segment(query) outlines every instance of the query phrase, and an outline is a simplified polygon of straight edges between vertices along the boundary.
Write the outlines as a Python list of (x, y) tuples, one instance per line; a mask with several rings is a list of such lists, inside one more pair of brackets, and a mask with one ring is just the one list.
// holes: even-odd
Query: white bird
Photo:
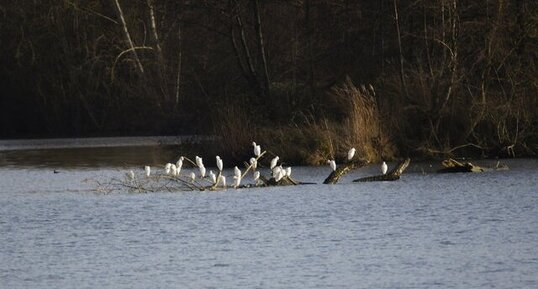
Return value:
[(241, 176), (235, 176), (233, 177), (234, 179), (234, 188), (236, 188), (240, 186), (241, 180)]
[(259, 171), (255, 171), (253, 175), (254, 181), (258, 182), (256, 181), (258, 181), (260, 177), (260, 173)]
[(195, 157), (196, 163), (199, 168), (204, 166), (202, 158), (198, 156)]
[(219, 157), (221, 156), (216, 156), (216, 162), (217, 168), (220, 170), (218, 171), (222, 171), (223, 169), (223, 162), (221, 158)]
[(127, 175), (130, 180), (134, 180), (135, 176), (134, 172), (135, 171), (131, 170), (127, 173)]
[(221, 182), (223, 187), (226, 187), (226, 177), (222, 175), (221, 175), (219, 179), (220, 179), (220, 183)]
[(256, 170), (257, 166), (257, 160), (254, 158), (250, 158), (250, 161), (249, 161), (253, 170)]
[(272, 174), (275, 179), (276, 179), (276, 178), (280, 173), (280, 172), (282, 169), (282, 167), (280, 166), (275, 166), (272, 170)]
[(150, 166), (145, 166), (144, 168), (146, 176), (147, 177), (149, 177), (151, 172), (151, 170)]
[(279, 157), (277, 156), (273, 158), (270, 163), (270, 169), (271, 169), (275, 168), (279, 159)]
[(350, 160), (354, 157), (356, 150), (355, 148), (351, 148), (348, 152), (347, 157), (348, 160)]
[(240, 179), (241, 175), (241, 171), (236, 165), (234, 168), (234, 176), (239, 177)]
[(381, 166), (381, 170), (383, 175), (385, 175), (387, 173), (388, 167), (385, 161), (384, 160)]
[(204, 178), (206, 174), (206, 168), (203, 166), (199, 167), (199, 169), (201, 178)]
[(254, 148), (253, 151), (254, 149), (254, 155), (257, 157), (259, 157), (261, 153), (261, 146), (256, 144), (255, 142), (252, 143)]
[(216, 182), (216, 176), (211, 169), (209, 172), (209, 176), (213, 184), (217, 183)]
[(196, 176), (194, 172), (192, 172), (191, 171), (190, 176), (193, 183), (196, 178)]
[(171, 175), (176, 176), (177, 176), (178, 172), (177, 174), (177, 169), (176, 165), (172, 164), (170, 167), (170, 171)]
[(171, 163), (167, 163), (165, 166), (165, 174), (168, 174), (166, 175), (170, 174), (171, 170), (172, 163), (171, 165)]
[(277, 170), (276, 173), (275, 177), (275, 181), (278, 182), (285, 176), (286, 176), (286, 170), (284, 169), (280, 166), (277, 168), (281, 168)]
[(336, 169), (336, 164), (334, 160), (328, 160), (328, 162), (332, 170), (335, 171)]
[(285, 171), (285, 175), (288, 177), (292, 176), (291, 175), (291, 167), (287, 167)]
[(178, 175), (181, 171), (183, 163), (184, 158), (182, 155), (177, 162), (176, 165), (177, 173)]

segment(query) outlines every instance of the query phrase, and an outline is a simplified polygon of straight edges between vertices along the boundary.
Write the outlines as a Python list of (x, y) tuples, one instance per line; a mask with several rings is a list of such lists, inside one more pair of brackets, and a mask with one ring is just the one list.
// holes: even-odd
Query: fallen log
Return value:
[(382, 175), (378, 175), (360, 178), (355, 180), (352, 181), (354, 182), (362, 182), (383, 181), (392, 181), (399, 180), (404, 171), (408, 166), (410, 163), (410, 159), (408, 158), (399, 163), (392, 171), (386, 174)]
[(442, 161), (443, 168), (437, 171), (439, 173), (447, 173), (468, 172), (482, 172), (486, 171), (486, 169), (479, 166), (473, 165), (473, 164), (469, 162), (465, 163), (462, 163), (450, 158)]
[(369, 161), (368, 160), (364, 160), (358, 159), (360, 160), (350, 161), (342, 165), (335, 170), (325, 179), (323, 183), (326, 184), (336, 184), (339, 180), (341, 177), (350, 172), (359, 168), (363, 167), (369, 163)]

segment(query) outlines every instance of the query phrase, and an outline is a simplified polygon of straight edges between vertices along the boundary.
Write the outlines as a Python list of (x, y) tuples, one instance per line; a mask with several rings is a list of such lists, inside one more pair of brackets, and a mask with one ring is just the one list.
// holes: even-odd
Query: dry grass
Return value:
[(329, 95), (330, 114), (334, 119), (322, 118), (318, 119), (313, 116), (308, 117), (300, 124), (294, 123), (277, 126), (265, 126), (255, 124), (254, 120), (242, 106), (238, 105), (222, 108), (222, 112), (215, 122), (215, 133), (220, 139), (216, 154), (224, 155), (235, 161), (242, 160), (253, 152), (247, 149), (254, 140), (266, 148), (270, 157), (277, 155), (287, 164), (324, 165), (328, 159), (344, 160), (350, 147), (355, 147), (357, 151), (356, 155), (374, 162), (384, 159), (394, 159), (397, 151), (386, 133), (381, 122), (381, 117), (374, 96), (373, 90), (369, 88), (358, 88), (348, 79), (340, 86), (333, 89)]
[(369, 87), (361, 86), (360, 88), (354, 85), (349, 78), (340, 86), (336, 87), (331, 91), (331, 95), (336, 102), (338, 102), (343, 109), (344, 118), (342, 123), (338, 125), (340, 132), (338, 133), (339, 137), (336, 141), (337, 150), (346, 152), (349, 147), (356, 147), (358, 155), (371, 161), (376, 162), (382, 159), (391, 159), (395, 158), (396, 150), (392, 144), (390, 138), (383, 126), (380, 112), (375, 97), (375, 92), (373, 87)]

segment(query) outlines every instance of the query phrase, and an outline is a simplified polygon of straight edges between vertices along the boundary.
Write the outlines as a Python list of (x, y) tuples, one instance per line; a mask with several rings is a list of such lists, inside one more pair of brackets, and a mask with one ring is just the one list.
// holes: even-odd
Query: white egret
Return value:
[(219, 158), (221, 157), (217, 155), (216, 157), (216, 161), (217, 169), (218, 167), (219, 171), (222, 171), (223, 169), (223, 162), (221, 158)]
[(254, 158), (250, 158), (250, 161), (249, 161), (253, 170), (256, 170), (257, 166), (257, 160)]
[(216, 176), (211, 169), (209, 172), (209, 176), (213, 184), (217, 183), (216, 182)]
[(233, 177), (234, 179), (234, 188), (236, 188), (240, 186), (241, 180), (241, 176), (237, 176), (237, 175)]
[(234, 176), (239, 177), (241, 177), (241, 171), (236, 165), (234, 168)]
[(172, 176), (176, 176), (177, 174), (177, 168), (175, 164), (172, 164), (170, 167), (170, 172)]
[(195, 157), (196, 163), (199, 168), (204, 166), (202, 158), (198, 156)]
[(150, 166), (145, 166), (144, 168), (146, 176), (146, 177), (150, 177), (151, 170)]
[(254, 181), (258, 182), (256, 181), (258, 181), (260, 177), (260, 173), (259, 171), (255, 171), (253, 175)]
[(206, 174), (206, 168), (203, 166), (199, 167), (199, 169), (201, 178), (204, 178)]
[(171, 167), (172, 165), (171, 163), (167, 163), (165, 166), (165, 174), (169, 175), (171, 171)]
[(134, 172), (135, 171), (131, 170), (127, 173), (127, 175), (130, 180), (134, 180), (135, 176)]
[(292, 176), (291, 175), (291, 167), (287, 167), (285, 170), (285, 175), (288, 177)]
[(355, 148), (351, 148), (348, 152), (347, 157), (348, 160), (350, 160), (354, 157), (356, 150)]
[(279, 157), (277, 156), (273, 158), (270, 163), (270, 169), (271, 169), (275, 168), (279, 159)]
[(182, 155), (177, 162), (176, 165), (177, 172), (178, 176), (181, 171), (183, 163), (184, 158)]
[(280, 165), (276, 171), (276, 173), (274, 177), (276, 182), (278, 182), (286, 175), (286, 171), (287, 170), (283, 169)]
[(280, 173), (282, 169), (282, 167), (280, 166), (275, 166), (272, 170), (272, 174), (275, 179)]
[(223, 187), (226, 187), (226, 177), (222, 175), (221, 175), (219, 179), (220, 179), (220, 183), (221, 182)]
[(385, 161), (384, 160), (381, 166), (381, 171), (384, 176), (387, 172), (388, 168), (388, 167)]
[(336, 169), (336, 165), (335, 160), (328, 160), (328, 163), (333, 171), (337, 170)]
[(261, 153), (261, 146), (256, 144), (254, 141), (252, 144), (254, 148), (253, 147), (254, 152), (254, 155), (257, 157), (259, 157)]
[(194, 172), (192, 172), (191, 171), (190, 176), (193, 183), (196, 178), (196, 176)]

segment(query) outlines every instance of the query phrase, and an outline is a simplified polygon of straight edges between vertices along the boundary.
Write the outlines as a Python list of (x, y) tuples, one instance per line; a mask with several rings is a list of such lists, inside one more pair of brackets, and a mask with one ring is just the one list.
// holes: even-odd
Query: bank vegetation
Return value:
[(251, 0), (134, 0), (49, 0), (35, 1), (23, 0), (0, 2), (0, 81), (2, 85), (0, 137), (9, 137), (178, 134), (217, 134), (221, 140), (210, 152), (239, 160), (245, 157), (241, 152), (253, 139), (263, 141), (269, 150), (279, 147), (281, 156), (293, 163), (318, 164), (329, 158), (345, 158), (335, 153), (354, 146), (360, 155), (372, 161), (403, 156), (475, 155), (480, 156), (535, 156), (538, 151), (538, 4), (533, 1), (499, 0), (438, 0), (430, 1), (384, 0), (380, 1), (322, 0), (271, 1)]

